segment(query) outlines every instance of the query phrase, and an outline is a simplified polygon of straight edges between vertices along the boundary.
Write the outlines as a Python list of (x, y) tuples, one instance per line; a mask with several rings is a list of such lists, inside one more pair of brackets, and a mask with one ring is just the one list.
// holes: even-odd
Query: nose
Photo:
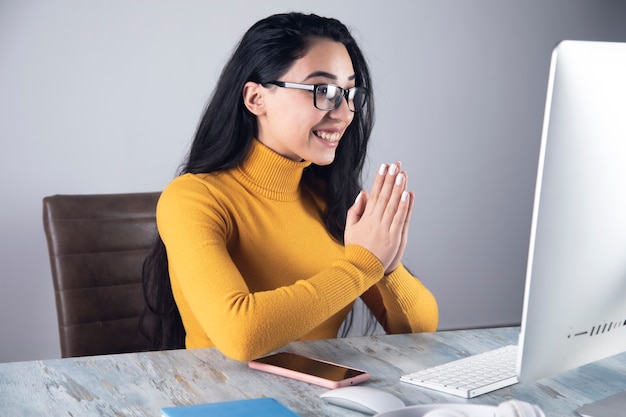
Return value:
[(329, 116), (333, 118), (352, 121), (355, 113), (351, 111), (348, 106), (348, 101), (346, 96), (343, 96), (338, 107), (335, 109), (328, 112)]

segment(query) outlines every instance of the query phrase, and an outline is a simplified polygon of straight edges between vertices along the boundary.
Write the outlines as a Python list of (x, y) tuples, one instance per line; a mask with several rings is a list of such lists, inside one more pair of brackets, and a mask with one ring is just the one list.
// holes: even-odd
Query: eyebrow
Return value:
[[(309, 80), (309, 79), (317, 77), (323, 77), (328, 78), (335, 81), (338, 79), (336, 75), (323, 71), (315, 71), (307, 76), (303, 81)], [(356, 77), (354, 73), (353, 75), (349, 76), (347, 80), (355, 80)]]

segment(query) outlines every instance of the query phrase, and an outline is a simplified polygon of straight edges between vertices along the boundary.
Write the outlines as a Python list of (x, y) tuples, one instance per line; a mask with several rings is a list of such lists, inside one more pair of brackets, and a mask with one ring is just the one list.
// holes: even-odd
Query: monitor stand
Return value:
[(604, 399), (585, 405), (577, 410), (578, 414), (584, 417), (612, 417), (622, 415), (626, 409), (626, 391), (625, 391)]

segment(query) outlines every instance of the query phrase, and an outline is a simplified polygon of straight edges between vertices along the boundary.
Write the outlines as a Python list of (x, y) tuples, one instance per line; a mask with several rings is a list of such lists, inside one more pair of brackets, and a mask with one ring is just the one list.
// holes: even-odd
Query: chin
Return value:
[(311, 159), (310, 161), (314, 164), (320, 166), (325, 166), (329, 165), (334, 161), (335, 157), (335, 153), (333, 151), (332, 155), (320, 155)]

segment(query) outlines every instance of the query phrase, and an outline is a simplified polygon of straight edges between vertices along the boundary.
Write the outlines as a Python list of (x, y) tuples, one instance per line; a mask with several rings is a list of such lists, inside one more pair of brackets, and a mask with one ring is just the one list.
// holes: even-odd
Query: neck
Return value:
[(245, 177), (247, 181), (254, 185), (258, 191), (272, 198), (277, 198), (282, 199), (287, 198), (291, 199), (298, 192), (303, 172), (311, 163), (306, 161), (293, 161), (275, 152), (257, 140), (253, 140), (250, 151), (244, 162), (239, 168), (239, 172)]

